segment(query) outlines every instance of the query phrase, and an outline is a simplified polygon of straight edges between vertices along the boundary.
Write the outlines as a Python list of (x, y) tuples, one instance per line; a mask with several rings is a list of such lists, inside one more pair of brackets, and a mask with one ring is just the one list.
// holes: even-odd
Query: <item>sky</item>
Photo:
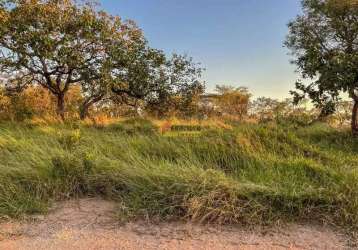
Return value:
[(206, 69), (203, 75), (207, 88), (207, 92), (212, 92), (217, 84), (248, 87), (255, 97), (264, 96), (281, 99), (289, 97), (289, 90), (294, 89), (294, 83), (298, 76), (295, 72), (295, 66), (290, 64), (289, 51), (283, 46), (283, 42), (288, 32), (287, 23), (300, 13), (300, 0), (100, 0), (101, 8), (114, 15), (118, 15), (125, 19), (133, 19), (143, 31), (151, 46), (163, 50), (168, 54), (175, 53), (186, 54), (192, 57), (194, 61), (199, 62)]

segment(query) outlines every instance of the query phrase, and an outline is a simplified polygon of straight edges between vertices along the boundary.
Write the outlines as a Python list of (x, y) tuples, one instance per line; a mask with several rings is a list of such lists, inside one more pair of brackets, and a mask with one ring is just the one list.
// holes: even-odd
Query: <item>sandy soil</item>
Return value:
[(112, 249), (196, 249), (265, 249), (346, 249), (347, 240), (345, 236), (326, 227), (302, 225), (291, 225), (284, 228), (251, 230), (237, 227), (202, 226), (190, 224), (172, 223), (155, 225), (142, 222), (128, 223), (124, 225), (119, 224), (115, 214), (116, 208), (114, 203), (96, 199), (82, 199), (58, 204), (47, 216), (38, 216), (30, 221), (22, 222), (9, 221), (0, 223), (0, 250), (26, 249), (32, 250), (73, 249), (77, 250)]

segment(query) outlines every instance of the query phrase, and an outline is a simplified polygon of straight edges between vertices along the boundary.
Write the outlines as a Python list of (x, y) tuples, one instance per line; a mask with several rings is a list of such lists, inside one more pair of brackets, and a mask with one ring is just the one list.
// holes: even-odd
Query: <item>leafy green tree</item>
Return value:
[(121, 100), (128, 100), (133, 103), (139, 103), (135, 100), (141, 100), (148, 110), (157, 111), (160, 117), (172, 109), (178, 110), (186, 115), (192, 115), (195, 111), (195, 107), (194, 103), (197, 96), (204, 92), (204, 85), (200, 80), (202, 69), (188, 57), (175, 54), (168, 60), (162, 51), (150, 48), (144, 43), (143, 45), (131, 50), (130, 58), (124, 71), (119, 71), (117, 75), (113, 78), (113, 82), (112, 91), (121, 97)]
[[(136, 69), (139, 73), (140, 64), (138, 64), (138, 55), (141, 53), (146, 53), (146, 46), (147, 42), (144, 37), (142, 32), (133, 21), (120, 22), (120, 20), (116, 17), (106, 16), (107, 23), (106, 26), (112, 28), (108, 30), (111, 33), (106, 34), (106, 39), (101, 42), (107, 59), (98, 67), (101, 77), (92, 79), (87, 77), (87, 80), (81, 82), (84, 98), (83, 102), (80, 107), (80, 118), (83, 119), (88, 116), (89, 108), (94, 105), (105, 99), (109, 100), (115, 98), (113, 95), (112, 88), (121, 86), (127, 79), (125, 79), (125, 73), (132, 72)], [(140, 74), (133, 76), (134, 77), (140, 77)], [(106, 14), (102, 14), (103, 17)]]
[(1, 14), (4, 18), (0, 18), (0, 65), (2, 70), (12, 76), (12, 82), (24, 86), (32, 84), (39, 85), (49, 90), (57, 99), (57, 113), (63, 120), (65, 116), (65, 96), (71, 86), (76, 85), (84, 85), (85, 99), (85, 108), (98, 99), (96, 91), (87, 91), (101, 88), (90, 88), (91, 84), (98, 84), (99, 79), (105, 79), (112, 66), (109, 55), (113, 47), (120, 46), (127, 42), (126, 29), (132, 29), (131, 25), (124, 25), (118, 17), (113, 17), (103, 12), (97, 12), (90, 2), (80, 6), (72, 0), (34, 0), (30, 1), (12, 1), (11, 7), (0, 7)]
[[(116, 51), (121, 48), (115, 47), (112, 53), (116, 55), (113, 63), (114, 69), (110, 76), (111, 78), (111, 89), (113, 93), (125, 97), (137, 99), (144, 99), (160, 89), (160, 83), (156, 81), (160, 78), (161, 68), (165, 66), (166, 59), (163, 52), (149, 47), (146, 41), (141, 42), (143, 43), (138, 43), (129, 50), (127, 54), (123, 54), (121, 50)], [(125, 56), (127, 60), (123, 60), (121, 55)]]
[(158, 111), (160, 116), (174, 114), (186, 117), (191, 117), (195, 115), (199, 112), (199, 104), (201, 96), (205, 90), (205, 83), (201, 81), (201, 75), (203, 71), (199, 64), (195, 63), (192, 58), (182, 55), (174, 54), (171, 58), (167, 60), (165, 67), (163, 68), (158, 81), (160, 88), (158, 92), (149, 102), (153, 107), (154, 103), (154, 109)]
[(351, 127), (354, 135), (358, 135), (358, 54), (358, 2), (355, 0), (302, 0), (303, 14), (299, 16), (293, 21), (289, 23), (289, 34), (285, 44), (292, 52), (296, 59), (293, 61), (297, 66), (302, 78), (311, 83), (305, 84), (301, 80), (296, 83), (297, 91), (292, 92), (296, 101), (307, 96), (323, 111), (323, 115), (329, 114), (335, 111), (335, 106), (339, 99), (339, 94), (343, 92), (348, 94), (354, 101), (351, 118)]

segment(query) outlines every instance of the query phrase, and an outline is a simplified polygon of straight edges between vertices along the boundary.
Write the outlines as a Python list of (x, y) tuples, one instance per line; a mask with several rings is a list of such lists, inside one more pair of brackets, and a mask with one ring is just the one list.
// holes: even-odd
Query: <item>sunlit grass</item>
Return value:
[[(144, 120), (128, 120), (97, 127), (87, 124), (49, 125), (30, 126), (11, 124), (0, 124), (0, 216), (20, 216), (27, 213), (44, 212), (51, 201), (75, 196), (98, 195), (120, 202), (128, 216), (147, 216), (165, 219), (183, 219), (207, 222), (261, 224), (273, 223), (284, 220), (295, 220), (310, 219), (354, 227), (358, 226), (358, 141), (350, 136), (349, 132), (336, 130), (322, 124), (298, 128), (284, 127), (273, 124), (260, 125), (248, 124), (220, 126), (204, 124), (187, 124), (176, 121), (177, 128), (184, 126), (186, 130), (169, 130), (162, 133), (160, 124)], [(190, 126), (196, 127), (191, 132)]]

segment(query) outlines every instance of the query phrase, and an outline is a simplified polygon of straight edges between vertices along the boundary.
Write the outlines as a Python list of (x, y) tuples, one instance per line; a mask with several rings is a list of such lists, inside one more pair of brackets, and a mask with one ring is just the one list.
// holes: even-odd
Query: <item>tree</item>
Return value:
[(340, 126), (342, 126), (348, 121), (350, 121), (351, 117), (351, 111), (353, 107), (353, 103), (350, 101), (340, 101), (336, 106), (336, 113), (334, 117), (337, 121)]
[(250, 104), (250, 113), (255, 115), (260, 122), (266, 121), (270, 121), (275, 119), (275, 110), (279, 103), (279, 101), (278, 100), (264, 97), (259, 97)]
[(251, 95), (246, 87), (240, 87), (236, 88), (231, 86), (221, 85), (216, 85), (216, 91), (219, 95), (216, 98), (216, 103), (217, 105), (223, 113), (235, 115), (239, 116), (241, 120), (248, 112), (248, 108), (249, 102)]
[[(119, 22), (118, 17), (106, 16), (107, 26), (112, 28), (108, 30), (112, 32), (107, 34), (107, 40), (102, 41), (103, 51), (106, 55), (106, 61), (101, 64), (98, 68), (100, 72), (100, 78), (89, 79), (81, 82), (84, 99), (80, 107), (80, 118), (83, 119), (88, 116), (89, 108), (106, 98), (110, 100), (114, 98), (111, 91), (112, 87), (120, 85), (126, 79), (123, 79), (124, 72), (134, 71), (131, 69), (138, 67), (136, 61), (139, 53), (146, 49), (147, 42), (144, 37), (142, 32), (133, 21)], [(112, 20), (116, 20), (115, 24)]]
[(162, 68), (157, 81), (159, 88), (148, 102), (152, 109), (156, 111), (159, 116), (174, 115), (178, 115), (186, 117), (191, 117), (198, 113), (199, 109), (199, 104), (201, 97), (205, 90), (205, 83), (200, 80), (203, 69), (200, 65), (194, 62), (192, 58), (182, 55), (174, 54), (166, 63)]
[(353, 99), (354, 104), (352, 109), (351, 122), (351, 127), (353, 135), (358, 135), (358, 23), (358, 1), (354, 0), (302, 0), (303, 14), (299, 16), (293, 21), (289, 23), (289, 34), (284, 44), (292, 51), (292, 53), (295, 57), (294, 63), (296, 64), (303, 80), (310, 80), (310, 83), (306, 85), (301, 81), (297, 81), (296, 86), (298, 91), (293, 91), (294, 96), (296, 101), (307, 96), (319, 107), (328, 114), (335, 110), (335, 105), (339, 100), (339, 94), (343, 92), (348, 93), (349, 97)]
[(117, 72), (112, 80), (113, 84), (112, 89), (113, 93), (120, 96), (122, 100), (128, 100), (135, 104), (139, 103), (135, 100), (141, 100), (144, 105), (150, 110), (155, 110), (162, 115), (172, 108), (177, 109), (189, 116), (193, 113), (193, 102), (198, 93), (203, 93), (204, 89), (203, 83), (199, 81), (201, 76), (202, 69), (188, 57), (175, 54), (168, 60), (162, 51), (149, 48), (145, 42), (135, 49), (131, 49), (130, 60), (126, 61), (126, 66), (124, 71)]
[[(138, 109), (138, 105), (141, 101), (148, 100), (155, 95), (160, 89), (160, 85), (159, 80), (162, 68), (165, 66), (166, 60), (165, 56), (163, 52), (149, 47), (146, 40), (142, 40), (141, 42), (135, 43), (128, 49), (126, 54), (122, 53), (121, 48), (117, 47), (113, 48), (112, 54), (116, 55), (113, 61), (113, 71), (109, 74), (111, 85), (111, 91), (114, 95), (111, 99), (118, 103), (123, 103)], [(123, 60), (123, 56), (125, 56), (126, 60)]]
[[(49, 90), (57, 98), (57, 113), (63, 120), (65, 117), (65, 96), (71, 86), (90, 84), (104, 78), (111, 66), (108, 47), (120, 46), (126, 38), (121, 31), (126, 28), (118, 17), (113, 17), (103, 12), (97, 12), (90, 3), (80, 6), (75, 4), (74, 0), (34, 0), (30, 1), (12, 1), (11, 7), (0, 6), (1, 14), (4, 18), (0, 18), (0, 65), (2, 70), (12, 76), (10, 84), (15, 83), (22, 86), (31, 85), (39, 85)], [(90, 100), (86, 102), (86, 106), (98, 98), (86, 95)]]

